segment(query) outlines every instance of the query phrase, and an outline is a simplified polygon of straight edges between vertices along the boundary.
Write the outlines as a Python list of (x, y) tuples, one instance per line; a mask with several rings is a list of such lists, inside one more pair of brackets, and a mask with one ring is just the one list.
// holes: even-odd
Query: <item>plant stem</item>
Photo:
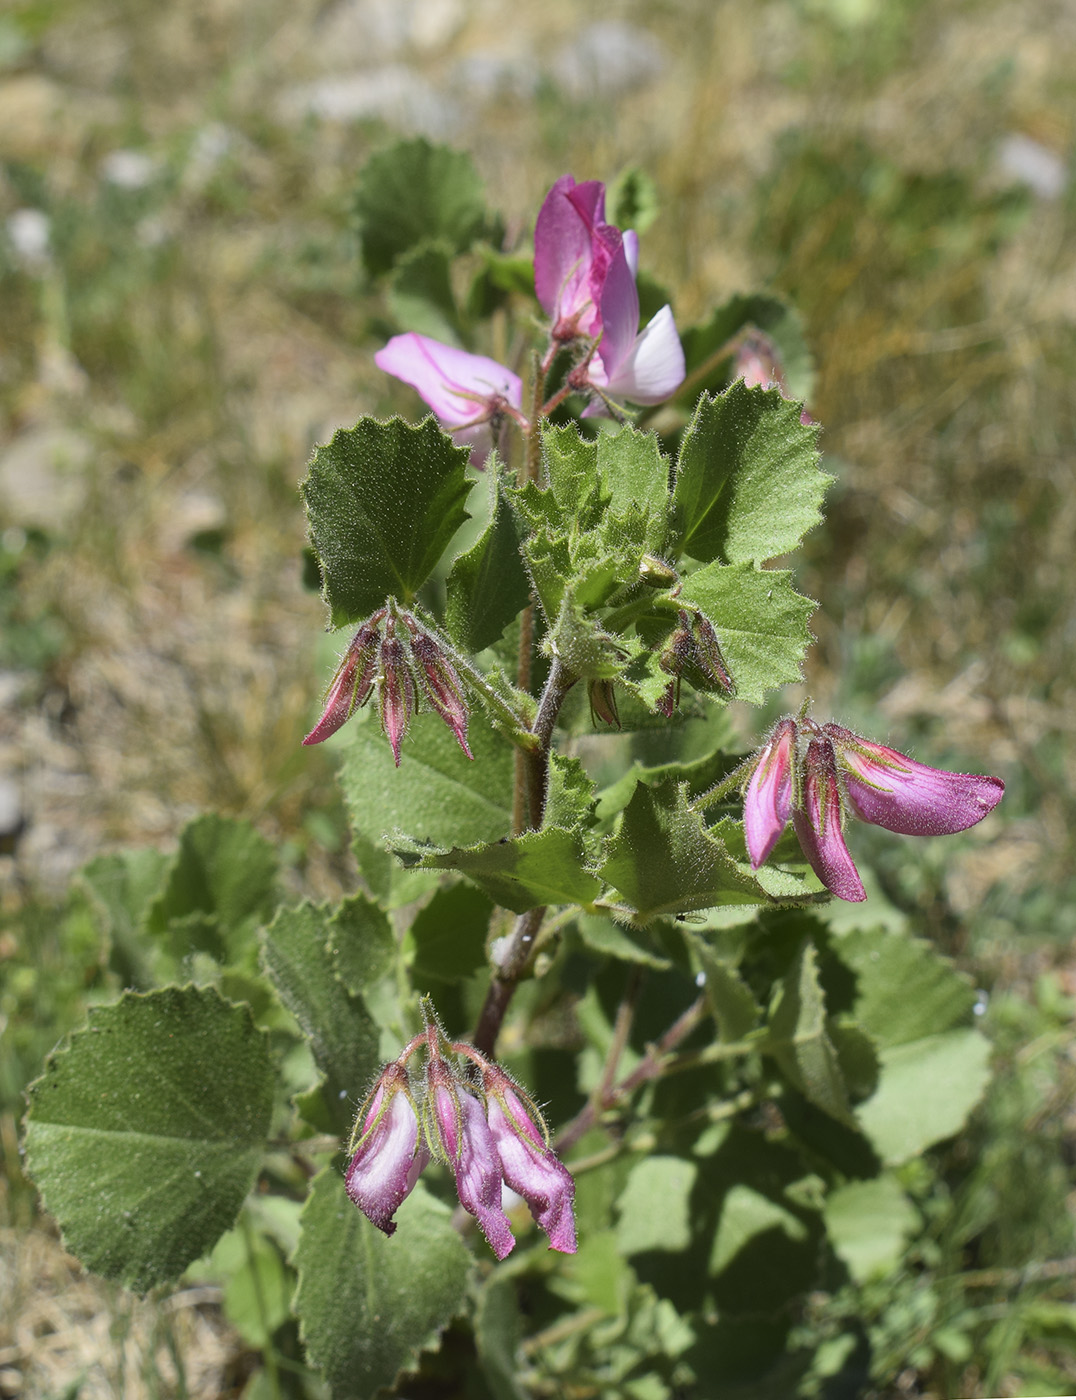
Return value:
[(703, 996), (690, 1005), (657, 1042), (648, 1046), (646, 1054), (640, 1064), (618, 1084), (610, 1089), (601, 1102), (596, 1094), (558, 1135), (555, 1143), (558, 1153), (563, 1154), (592, 1128), (604, 1112), (613, 1107), (644, 1083), (661, 1076), (666, 1066), (667, 1058), (683, 1040), (687, 1038), (707, 1013), (707, 999)]
[[(536, 936), (545, 916), (546, 906), (537, 906), (518, 916), (497, 961), (498, 969), (494, 975), (479, 1017), (473, 1041), (478, 1050), (492, 1058), (497, 1035), (517, 984), (524, 974), (532, 953)], [(543, 818), (547, 791), (550, 747), (557, 716), (564, 699), (576, 679), (554, 656), (531, 733), (536, 741), (536, 748), (523, 753), (527, 801), (528, 829), (539, 830)]]

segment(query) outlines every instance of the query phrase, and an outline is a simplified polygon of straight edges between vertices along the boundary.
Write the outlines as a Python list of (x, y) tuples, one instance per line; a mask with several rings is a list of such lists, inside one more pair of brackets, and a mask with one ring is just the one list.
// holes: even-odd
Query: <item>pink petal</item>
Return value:
[(604, 222), (604, 185), (596, 180), (577, 185), (571, 175), (563, 175), (550, 189), (538, 215), (535, 232), (535, 282), (538, 299), (546, 313), (554, 322), (580, 314), (580, 334), (591, 334), (591, 324), (597, 315), (597, 306), (592, 300), (590, 282), (594, 227)]
[(652, 319), (635, 340), (630, 352), (609, 377), (607, 390), (611, 396), (646, 405), (660, 403), (669, 397), (681, 384), (685, 376), (685, 359), (670, 307), (666, 305)]
[(803, 852), (819, 879), (837, 897), (850, 902), (862, 902), (866, 895), (843, 836), (840, 798), (833, 747), (829, 740), (815, 738), (809, 743), (803, 775), (803, 808), (792, 813), (793, 824)]
[(513, 1250), (515, 1242), (508, 1219), (501, 1205), (502, 1170), (501, 1161), (481, 1104), (473, 1095), (461, 1091), (459, 1098), (461, 1117), (461, 1145), (459, 1157), (454, 1167), (459, 1198), (465, 1209), (475, 1216), (495, 1256), (500, 1260)]
[(512, 1113), (511, 1120), (495, 1098), (489, 1101), (489, 1124), (501, 1160), (504, 1178), (510, 1188), (526, 1201), (534, 1218), (549, 1238), (551, 1248), (566, 1253), (575, 1253), (577, 1248), (573, 1206), (574, 1198), (574, 1181), (567, 1169), (546, 1146), (515, 1094), (506, 1094)]
[(379, 368), (413, 386), (449, 431), (458, 432), (461, 441), (474, 442), (476, 423), (479, 431), (484, 430), (494, 400), (502, 398), (518, 410), (522, 401), (522, 383), (518, 376), (494, 360), (453, 347), (414, 332), (393, 336), (373, 357)]
[(379, 1088), (363, 1126), (366, 1132), (347, 1169), (345, 1185), (348, 1196), (378, 1228), (390, 1236), (397, 1228), (392, 1216), (414, 1186), (429, 1157), (427, 1150), (419, 1144), (417, 1116), (407, 1094), (401, 1091), (392, 1091), (388, 1106), (383, 1106), (384, 1088)]
[(744, 826), (746, 841), (753, 869), (758, 869), (770, 855), (789, 819), (792, 799), (792, 760), (794, 756), (797, 727), (794, 720), (786, 718), (778, 723), (762, 751), (745, 793), (744, 808)]
[(924, 765), (890, 748), (858, 736), (836, 724), (828, 724), (822, 729), (833, 741), (845, 779), (845, 789), (852, 808), (861, 819), (900, 834), (925, 836), (957, 833), (976, 824), (992, 811), (1003, 795), (1004, 783), (997, 777), (953, 773)]

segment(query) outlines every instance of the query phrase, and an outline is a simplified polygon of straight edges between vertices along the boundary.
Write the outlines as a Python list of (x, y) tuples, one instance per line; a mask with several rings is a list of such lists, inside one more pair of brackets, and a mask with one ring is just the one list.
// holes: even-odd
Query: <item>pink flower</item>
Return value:
[[(627, 236), (613, 257), (602, 288), (600, 307), (602, 338), (589, 368), (589, 382), (603, 389), (608, 396), (646, 405), (659, 403), (670, 396), (685, 378), (685, 359), (670, 307), (663, 306), (643, 329), (639, 331), (639, 303), (633, 264), (629, 261)], [(606, 411), (600, 400), (586, 411), (589, 416)]]
[[(639, 404), (655, 404), (667, 398), (684, 379), (685, 361), (670, 307), (664, 306), (640, 332), (637, 284), (638, 239), (633, 230), (621, 231), (604, 221), (605, 188), (601, 182), (576, 183), (571, 175), (564, 175), (553, 185), (541, 207), (535, 229), (535, 281), (538, 300), (551, 320), (554, 340), (601, 337), (596, 353), (579, 377), (579, 388), (593, 383), (612, 398), (623, 398)], [(600, 415), (608, 411), (600, 398), (586, 409), (587, 416)]]
[(538, 215), (535, 231), (535, 283), (538, 300), (553, 323), (553, 337), (564, 342), (579, 337), (593, 338), (601, 331), (600, 304), (603, 285), (613, 256), (623, 239), (618, 229), (604, 222), (605, 188), (603, 182), (593, 181), (577, 184), (571, 175), (564, 175), (550, 189)]
[(764, 746), (758, 755), (745, 792), (744, 809), (744, 826), (747, 846), (753, 868), (758, 869), (771, 853), (791, 814), (793, 767), (796, 755), (797, 726), (792, 718), (783, 718), (772, 730)]
[(793, 824), (803, 852), (819, 879), (837, 897), (852, 902), (862, 902), (866, 895), (843, 836), (841, 796), (832, 741), (821, 734), (809, 740), (802, 770), (800, 804), (792, 812)]
[[(777, 388), (785, 400), (792, 398), (776, 344), (771, 338), (752, 326), (737, 351), (732, 372), (733, 379), (742, 378), (746, 387)], [(813, 425), (816, 421), (805, 408), (801, 411), (800, 422), (806, 426)]]
[(496, 1066), (487, 1065), (482, 1072), (488, 1103), (488, 1121), (507, 1185), (526, 1201), (532, 1215), (549, 1239), (551, 1249), (574, 1254), (577, 1249), (574, 1215), (574, 1180), (548, 1144), (545, 1134), (537, 1125), (531, 1108), (506, 1074)]
[(507, 410), (520, 411), (523, 384), (517, 375), (492, 359), (461, 350), (414, 332), (394, 336), (374, 357), (379, 368), (413, 386), (458, 444), (471, 447), (471, 463), (480, 467), (494, 444), (494, 430)]
[(864, 738), (832, 722), (822, 726), (822, 733), (832, 741), (849, 805), (859, 818), (895, 833), (925, 836), (958, 833), (976, 824), (995, 808), (1004, 793), (1004, 783), (997, 777), (953, 773), (923, 765), (888, 747)]
[(515, 1246), (510, 1225), (501, 1205), (502, 1167), (496, 1144), (479, 1100), (459, 1084), (445, 1060), (432, 1054), (427, 1066), (428, 1107), (436, 1135), (454, 1176), (461, 1205), (476, 1218), (497, 1260), (505, 1258)]
[(356, 710), (364, 705), (371, 694), (378, 669), (379, 624), (385, 613), (381, 610), (362, 623), (356, 632), (330, 685), (322, 715), (315, 727), (301, 742), (306, 746), (322, 742), (338, 730)]
[(430, 1155), (420, 1138), (418, 1120), (410, 1092), (406, 1070), (399, 1063), (391, 1063), (383, 1070), (364, 1115), (360, 1113), (362, 1128), (345, 1177), (347, 1195), (378, 1228), (389, 1236), (397, 1229), (392, 1216), (413, 1188)]

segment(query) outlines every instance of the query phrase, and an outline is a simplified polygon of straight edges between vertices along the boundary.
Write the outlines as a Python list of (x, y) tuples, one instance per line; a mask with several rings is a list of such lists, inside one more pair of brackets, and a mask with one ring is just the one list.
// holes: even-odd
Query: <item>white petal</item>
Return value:
[(666, 304), (639, 334), (629, 354), (618, 367), (607, 385), (610, 396), (624, 398), (640, 404), (656, 404), (670, 396), (685, 378), (685, 360), (670, 307)]

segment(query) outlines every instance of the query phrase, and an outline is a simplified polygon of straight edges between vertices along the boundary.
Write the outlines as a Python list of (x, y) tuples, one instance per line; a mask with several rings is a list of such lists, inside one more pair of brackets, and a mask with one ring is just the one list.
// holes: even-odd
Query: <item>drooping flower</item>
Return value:
[(400, 1063), (391, 1063), (384, 1068), (373, 1093), (360, 1113), (350, 1149), (353, 1153), (344, 1179), (348, 1196), (371, 1221), (388, 1236), (396, 1231), (393, 1214), (413, 1188), (431, 1156), (420, 1137), (419, 1122), (410, 1091), (407, 1072)]
[(797, 726), (793, 719), (786, 717), (777, 723), (758, 755), (746, 787), (744, 801), (744, 827), (747, 846), (753, 868), (758, 869), (770, 855), (790, 817), (792, 808), (793, 769), (796, 753)]
[(494, 444), (494, 431), (507, 411), (519, 412), (522, 399), (522, 380), (509, 369), (488, 357), (476, 355), (412, 331), (392, 337), (373, 357), (379, 368), (414, 387), (458, 444), (470, 447), (472, 464), (481, 467)]
[(863, 820), (900, 834), (927, 836), (958, 833), (976, 824), (997, 806), (1005, 790), (1002, 780), (993, 776), (953, 773), (924, 765), (888, 747), (862, 737), (834, 723), (826, 723), (821, 730), (833, 743), (848, 802), (855, 814)]
[(894, 750), (830, 722), (820, 726), (809, 718), (779, 720), (753, 762), (745, 789), (744, 824), (747, 847), (755, 870), (768, 858), (790, 815), (805, 857), (825, 886), (838, 897), (855, 903), (867, 897), (845, 841), (842, 827), (850, 814), (899, 834), (931, 836), (961, 832), (984, 818), (999, 803), (1005, 787), (1001, 779), (992, 776), (952, 773), (923, 765)]
[(829, 738), (819, 734), (809, 739), (803, 762), (799, 801), (792, 813), (793, 825), (804, 854), (818, 877), (830, 892), (849, 902), (860, 902), (867, 897), (843, 836), (843, 813), (833, 745)]
[(716, 632), (709, 620), (702, 613), (696, 613), (691, 622), (691, 631), (695, 646), (695, 662), (707, 681), (717, 686), (728, 694), (733, 695), (735, 691), (735, 685), (722, 653)]
[(417, 628), (417, 623), (412, 630), (411, 648), (426, 695), (435, 711), (453, 732), (467, 757), (473, 759), (467, 740), (468, 708), (463, 698), (461, 682), (451, 662), (442, 649), (430, 634)]
[(415, 709), (415, 685), (404, 644), (398, 636), (391, 632), (382, 641), (379, 651), (378, 689), (382, 730), (390, 742), (396, 765), (399, 768), (401, 743), (410, 723), (411, 716)]
[(338, 730), (356, 710), (362, 707), (371, 695), (378, 670), (378, 649), (380, 641), (380, 623), (386, 613), (382, 608), (359, 626), (329, 686), (323, 711), (318, 723), (302, 741), (305, 746), (322, 742)]
[(568, 341), (582, 337), (595, 338), (601, 330), (601, 294), (611, 261), (623, 240), (619, 230), (605, 222), (605, 186), (599, 180), (577, 184), (571, 175), (564, 175), (554, 183), (542, 204), (535, 226), (535, 282), (537, 299), (552, 322), (552, 333), (555, 340)]
[(525, 1200), (534, 1218), (549, 1238), (551, 1249), (574, 1254), (577, 1248), (574, 1214), (574, 1180), (548, 1144), (546, 1135), (536, 1122), (537, 1111), (507, 1075), (495, 1065), (486, 1064), (483, 1069), (483, 1085), (487, 1098), (488, 1123), (499, 1155), (505, 1180), (509, 1187)]
[(476, 1096), (460, 1083), (443, 1057), (431, 1051), (427, 1069), (427, 1107), (433, 1132), (454, 1175), (461, 1205), (476, 1218), (495, 1256), (501, 1261), (515, 1247), (510, 1225), (501, 1205), (502, 1169), (501, 1160), (481, 1103)]

